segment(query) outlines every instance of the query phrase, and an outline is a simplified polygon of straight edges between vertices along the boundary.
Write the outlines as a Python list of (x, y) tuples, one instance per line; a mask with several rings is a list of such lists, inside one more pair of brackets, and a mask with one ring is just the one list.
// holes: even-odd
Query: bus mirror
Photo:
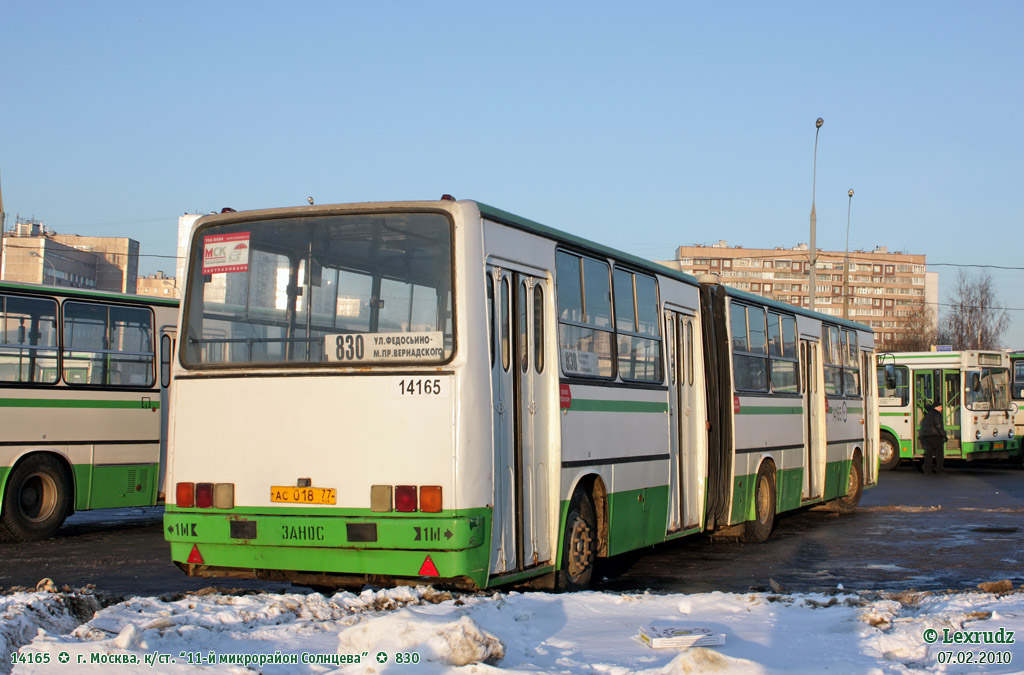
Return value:
[(887, 389), (895, 389), (896, 387), (895, 367), (891, 364), (887, 364), (885, 367), (885, 385)]
[(980, 374), (976, 372), (972, 372), (970, 375), (970, 391), (977, 392), (981, 390), (981, 385)]

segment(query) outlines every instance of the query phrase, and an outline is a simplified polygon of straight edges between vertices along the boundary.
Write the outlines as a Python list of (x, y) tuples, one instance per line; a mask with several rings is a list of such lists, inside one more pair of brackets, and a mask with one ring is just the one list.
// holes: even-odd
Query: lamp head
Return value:
[(818, 117), (815, 123), (816, 128), (820, 129), (822, 127), (823, 123), (823, 118)]

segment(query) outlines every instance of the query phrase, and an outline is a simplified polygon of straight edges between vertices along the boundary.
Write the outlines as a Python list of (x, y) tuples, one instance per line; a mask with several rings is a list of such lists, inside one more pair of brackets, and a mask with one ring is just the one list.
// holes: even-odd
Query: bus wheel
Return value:
[(863, 480), (862, 461), (859, 453), (854, 456), (851, 462), (847, 491), (845, 495), (834, 500), (835, 510), (843, 514), (851, 513), (856, 510), (863, 493)]
[(575, 591), (588, 589), (595, 565), (598, 540), (595, 509), (590, 496), (581, 490), (577, 490), (573, 496), (567, 513), (563, 541), (562, 564), (556, 578), (556, 589), (560, 591)]
[(755, 519), (746, 523), (744, 531), (743, 540), (749, 542), (762, 542), (768, 539), (773, 528), (776, 509), (776, 500), (775, 477), (769, 462), (763, 462), (760, 467), (757, 474), (754, 493)]
[(68, 483), (63, 468), (57, 460), (47, 455), (32, 455), (14, 468), (5, 489), (0, 520), (0, 533), (11, 539), (26, 542), (46, 539), (59, 529), (67, 514), (70, 497)]
[(895, 438), (887, 432), (880, 433), (879, 453), (880, 469), (884, 471), (889, 471), (894, 469), (900, 464), (899, 445)]

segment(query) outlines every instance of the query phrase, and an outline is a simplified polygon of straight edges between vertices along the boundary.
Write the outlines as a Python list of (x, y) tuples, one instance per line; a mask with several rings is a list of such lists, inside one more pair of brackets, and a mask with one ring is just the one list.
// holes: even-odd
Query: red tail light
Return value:
[(198, 483), (196, 486), (196, 506), (199, 508), (212, 508), (213, 504), (214, 487), (212, 483)]
[(397, 512), (413, 512), (417, 510), (417, 490), (416, 486), (400, 485), (395, 487), (395, 507)]
[(178, 507), (186, 508), (190, 508), (194, 507), (195, 501), (195, 484), (188, 482), (182, 482), (176, 484), (176, 503)]

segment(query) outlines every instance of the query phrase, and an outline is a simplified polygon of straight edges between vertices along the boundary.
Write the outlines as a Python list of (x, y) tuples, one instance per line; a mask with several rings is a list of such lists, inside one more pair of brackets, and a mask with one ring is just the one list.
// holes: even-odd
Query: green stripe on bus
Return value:
[(777, 415), (802, 414), (803, 410), (802, 406), (749, 406), (741, 405), (738, 414), (743, 415)]
[(880, 416), (896, 416), (900, 417), (904, 416), (908, 416), (911, 414), (908, 412), (879, 412)]
[(139, 400), (99, 400), (77, 399), (34, 399), (0, 398), (0, 407), (21, 408), (93, 408), (116, 409), (160, 409), (160, 402), (158, 398), (151, 399), (147, 401)]
[(664, 413), (668, 411), (668, 404), (663, 402), (627, 401), (615, 400), (575, 399), (571, 401), (569, 409), (573, 411), (588, 412), (617, 412), (640, 413)]

